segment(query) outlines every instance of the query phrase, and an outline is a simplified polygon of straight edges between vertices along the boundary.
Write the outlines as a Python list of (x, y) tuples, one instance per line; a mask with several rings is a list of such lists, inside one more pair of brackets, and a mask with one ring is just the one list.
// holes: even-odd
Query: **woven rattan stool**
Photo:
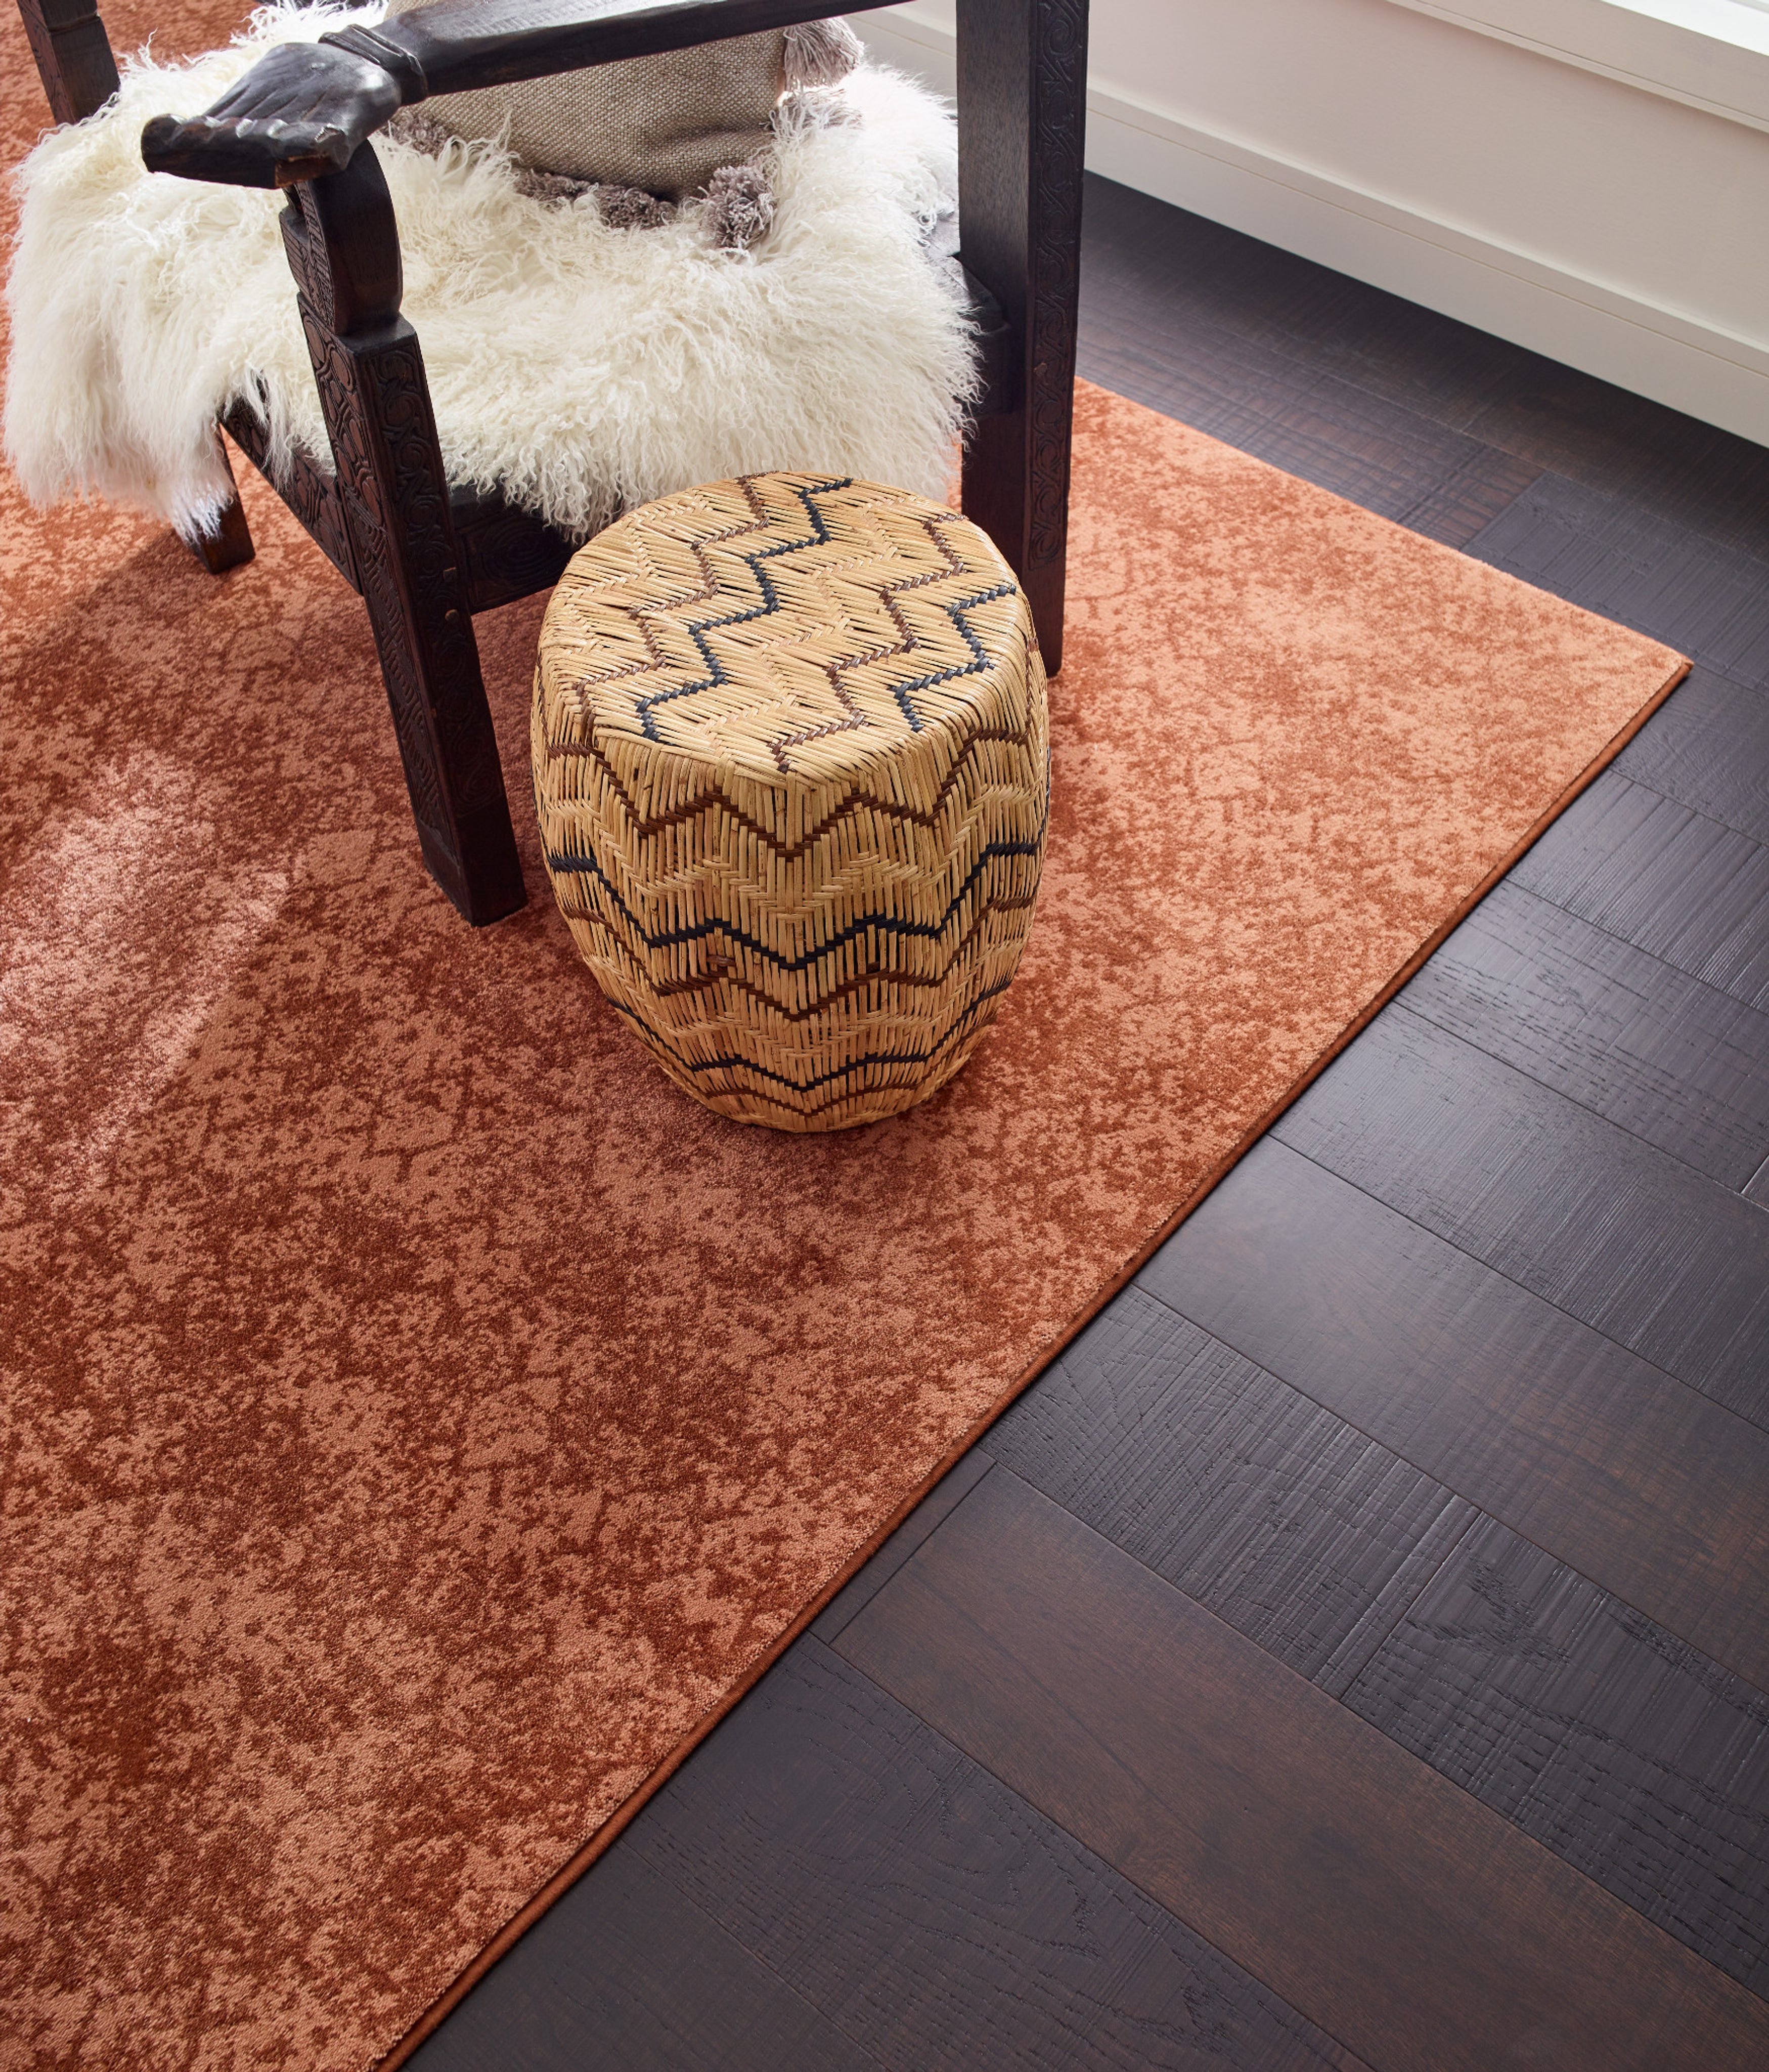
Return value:
[(798, 1132), (838, 1128), (884, 1118), (925, 1099), (963, 1066), (1013, 977), (1031, 923), (1049, 812), (1049, 730), (1045, 679), (1027, 604), (1004, 561), (983, 533), (954, 512), (893, 487), (778, 473), (696, 489), (630, 512), (579, 551), (553, 595), (540, 641), (532, 734), (537, 804), (549, 872), (561, 910), (595, 978), (677, 1083), (726, 1116)]

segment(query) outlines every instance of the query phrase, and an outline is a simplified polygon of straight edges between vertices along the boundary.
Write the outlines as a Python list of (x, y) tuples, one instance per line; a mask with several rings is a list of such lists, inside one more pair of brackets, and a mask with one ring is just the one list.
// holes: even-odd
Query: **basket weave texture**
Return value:
[(1045, 676), (1027, 603), (1005, 561), (979, 529), (942, 505), (878, 484), (782, 472), (704, 487), (642, 506), (581, 549), (552, 597), (541, 638), (531, 731), (537, 807), (550, 876), (563, 915), (598, 983), (677, 1083), (720, 1114), (793, 1131), (828, 1130), (880, 1120), (924, 1100), (962, 1067), (1011, 982), (1031, 926), (1048, 820), (1050, 754)]

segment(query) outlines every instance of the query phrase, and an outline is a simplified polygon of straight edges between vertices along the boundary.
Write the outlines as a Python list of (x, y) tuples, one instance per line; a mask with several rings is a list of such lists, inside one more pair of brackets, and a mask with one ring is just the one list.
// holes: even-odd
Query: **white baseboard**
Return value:
[[(1270, 152), (1176, 119), (1112, 85), (1097, 81), (1089, 92), (1088, 167), (1098, 173), (1400, 295), (1763, 444), (1769, 444), (1769, 352), (1750, 342), (1549, 263)], [(852, 25), (883, 60), (914, 72), (946, 94), (955, 88), (955, 52), (951, 31), (930, 21), (870, 13), (852, 17)]]

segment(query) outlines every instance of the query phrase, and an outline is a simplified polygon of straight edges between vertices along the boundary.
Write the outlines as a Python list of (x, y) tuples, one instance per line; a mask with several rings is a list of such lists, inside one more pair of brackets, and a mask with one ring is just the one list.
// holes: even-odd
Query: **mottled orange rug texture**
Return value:
[[(478, 622), (533, 903), (489, 931), (466, 929), (421, 870), (363, 610), (256, 477), (246, 484), (257, 561), (216, 581), (158, 526), (109, 510), (4, 508), (0, 1176), (4, 1313), (0, 2062), (7, 2066), (367, 2067), (407, 2039), (519, 1914), (745, 1684), (935, 1471), (1050, 1354), (1680, 673), (1677, 657), (1125, 401), (1081, 393), (1069, 660), (1053, 686), (1056, 800), (1041, 901), (1020, 979), (968, 1071), (907, 1117), (826, 1138), (778, 1136), (714, 1118), (668, 1085), (593, 989), (548, 896), (524, 762), (539, 598)], [(14, 157), (38, 120), (15, 21), (5, 43)]]

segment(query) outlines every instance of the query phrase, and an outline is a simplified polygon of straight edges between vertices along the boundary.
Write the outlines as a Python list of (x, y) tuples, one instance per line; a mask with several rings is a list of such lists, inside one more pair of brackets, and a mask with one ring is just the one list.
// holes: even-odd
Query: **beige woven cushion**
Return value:
[[(752, 163), (771, 142), (770, 119), (782, 88), (786, 32), (775, 31), (529, 81), (433, 97), (422, 104), (424, 112), (458, 137), (503, 142), (519, 160), (537, 170), (614, 187), (638, 188), (675, 201), (700, 192), (718, 169)], [(391, 0), (387, 14), (396, 16), (434, 0)]]

